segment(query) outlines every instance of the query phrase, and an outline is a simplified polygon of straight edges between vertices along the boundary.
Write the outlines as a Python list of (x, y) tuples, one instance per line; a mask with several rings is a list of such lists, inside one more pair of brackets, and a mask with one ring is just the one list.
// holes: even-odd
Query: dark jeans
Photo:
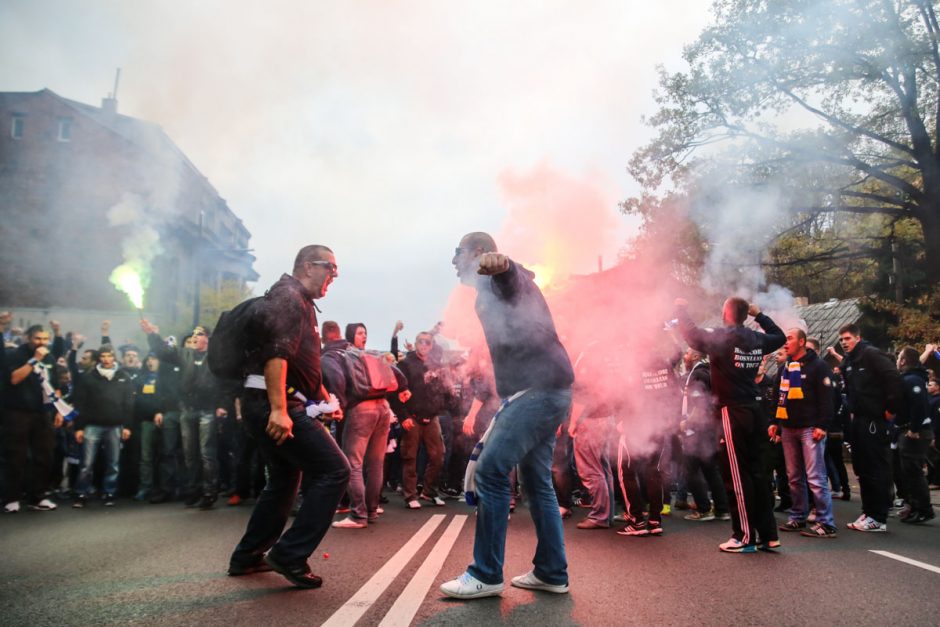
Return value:
[(182, 448), (181, 441), (181, 431), (180, 414), (178, 410), (164, 412), (161, 430), (160, 464), (159, 478), (161, 490), (171, 495), (180, 491), (185, 483), (185, 479), (180, 480), (181, 452)]
[(852, 428), (852, 462), (854, 471), (859, 480), (863, 513), (881, 523), (886, 523), (890, 504), (891, 476), (891, 460), (890, 439), (887, 434), (883, 419), (872, 420), (861, 417), (854, 417)]
[(154, 488), (154, 476), (156, 456), (156, 452), (158, 448), (159, 436), (158, 430), (153, 421), (141, 421), (138, 425), (140, 440), (139, 483), (139, 491), (148, 493)]
[(723, 436), (720, 457), (730, 512), (732, 517), (733, 537), (746, 545), (757, 543), (758, 539), (762, 542), (779, 539), (773, 512), (773, 497), (769, 480), (765, 472), (765, 459), (767, 448), (767, 425), (758, 405), (750, 404), (726, 406), (721, 408)]
[[(349, 464), (326, 427), (318, 421), (309, 417), (299, 408), (291, 411), (293, 437), (278, 445), (265, 432), (271, 408), (263, 391), (246, 390), (242, 410), (245, 425), (257, 442), (268, 467), (268, 482), (258, 499), (250, 518), (244, 535), (231, 556), (232, 564), (249, 565), (257, 563), (267, 551), (271, 550), (279, 561), (290, 566), (302, 566), (319, 544), (330, 527), (338, 503), (347, 486), (350, 474)], [(290, 529), (283, 533), (300, 481), (301, 472), (307, 480), (302, 504)]]
[(568, 433), (568, 425), (566, 421), (557, 437), (553, 452), (552, 467), (552, 480), (559, 506), (568, 509), (573, 507), (572, 493), (574, 488), (573, 451), (572, 439)]
[(184, 409), (181, 414), (182, 444), (187, 475), (186, 496), (203, 495), (214, 496), (218, 493), (219, 463), (218, 459), (219, 425), (214, 410), (204, 410)]
[(235, 433), (236, 455), (237, 459), (236, 468), (235, 493), (243, 499), (251, 498), (260, 493), (265, 484), (264, 469), (264, 462), (261, 458), (257, 441), (249, 435), (246, 426), (239, 421)]
[(27, 412), (9, 409), (3, 412), (2, 444), (4, 452), (6, 476), (3, 499), (5, 503), (20, 500), (25, 486), (26, 498), (31, 502), (36, 502), (41, 499), (48, 487), (51, 473), (54, 445), (53, 418), (46, 412)]
[(933, 512), (927, 479), (924, 473), (928, 448), (932, 437), (932, 432), (930, 428), (920, 431), (917, 438), (907, 438), (906, 431), (899, 436), (899, 446), (901, 469), (901, 475), (907, 502), (911, 507), (912, 511), (922, 513)]
[(403, 431), (401, 442), (401, 447), (403, 495), (406, 502), (417, 498), (417, 456), (419, 444), (424, 443), (428, 459), (423, 484), (423, 494), (433, 497), (437, 495), (437, 482), (443, 465), (444, 447), (439, 420), (435, 415), (427, 424), (422, 424), (419, 419), (414, 419), (415, 425), (410, 431)]
[[(661, 514), (663, 507), (663, 487), (661, 465), (663, 461), (664, 445), (662, 441), (652, 442), (646, 445), (642, 454), (631, 451), (625, 438), (621, 436), (618, 453), (619, 478), (627, 512), (633, 518), (639, 521), (643, 520), (644, 507), (648, 502), (648, 519), (655, 522), (661, 521)], [(640, 481), (643, 485), (641, 491)], [(652, 446), (652, 451), (648, 450)]]
[(729, 512), (727, 497), (722, 480), (717, 454), (703, 455), (696, 453), (685, 453), (685, 467), (688, 487), (700, 513), (706, 513), (712, 506), (709, 497), (710, 491), (716, 514), (724, 514)]
[(827, 439), (826, 446), (826, 457), (827, 471), (833, 491), (837, 492), (841, 491), (845, 493), (850, 493), (850, 488), (848, 475), (843, 456), (843, 438), (840, 432), (839, 434), (830, 434)]
[(766, 453), (764, 457), (764, 471), (772, 490), (776, 489), (777, 494), (780, 498), (782, 508), (789, 509), (792, 504), (792, 497), (789, 486), (789, 482), (782, 442), (769, 443), (764, 446)]

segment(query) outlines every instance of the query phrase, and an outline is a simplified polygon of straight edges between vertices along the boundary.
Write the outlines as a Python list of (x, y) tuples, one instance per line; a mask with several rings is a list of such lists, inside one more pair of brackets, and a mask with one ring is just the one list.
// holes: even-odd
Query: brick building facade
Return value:
[[(100, 108), (72, 101), (46, 89), (32, 93), (0, 93), (0, 306), (113, 310), (129, 307), (127, 299), (108, 282), (109, 273), (130, 254), (140, 256), (142, 245), (160, 254), (146, 255), (152, 276), (144, 307), (169, 323), (189, 318), (197, 284), (218, 289), (226, 280), (245, 284), (258, 278), (249, 249), (250, 233), (215, 189), (157, 125), (117, 113), (117, 101), (105, 98)], [(142, 226), (155, 237), (142, 239), (138, 236)]]

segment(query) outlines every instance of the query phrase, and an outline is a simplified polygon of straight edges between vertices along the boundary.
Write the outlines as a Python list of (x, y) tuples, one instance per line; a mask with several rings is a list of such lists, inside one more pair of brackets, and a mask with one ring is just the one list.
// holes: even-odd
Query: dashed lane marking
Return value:
[(432, 516), (408, 541), (401, 549), (397, 552), (342, 606), (328, 619), (323, 623), (323, 627), (350, 627), (364, 615), (425, 543), (445, 518), (444, 514), (437, 514)]
[(435, 581), (445, 561), (457, 539), (467, 519), (467, 515), (457, 515), (450, 523), (414, 576), (380, 623), (380, 627), (407, 627), (412, 622), (431, 586)]
[(879, 555), (933, 572), (940, 574), (940, 567), (935, 566), (886, 551), (876, 550), (870, 550), (870, 552)]

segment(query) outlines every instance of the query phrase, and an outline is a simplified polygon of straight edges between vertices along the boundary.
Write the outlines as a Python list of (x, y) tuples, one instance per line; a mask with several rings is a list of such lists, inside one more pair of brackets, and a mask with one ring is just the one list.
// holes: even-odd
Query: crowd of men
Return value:
[[(13, 330), (10, 312), (0, 314), (4, 342), (2, 392), (2, 491), (4, 512), (54, 510), (63, 499), (80, 509), (96, 501), (113, 507), (120, 497), (157, 504), (176, 501), (190, 507), (211, 510), (222, 496), (230, 507), (266, 497), (265, 484), (281, 486), (267, 526), (283, 529), (286, 493), (296, 516), (305, 516), (304, 500), (340, 501), (325, 524), (340, 529), (361, 529), (376, 521), (391, 499), (413, 510), (464, 497), (467, 465), (502, 402), (488, 350), (454, 353), (441, 346), (441, 324), (399, 347), (402, 322), (395, 325), (389, 346), (370, 352), (365, 324), (327, 321), (318, 327), (313, 313), (285, 314), (323, 294), (337, 269), (331, 257), (306, 259), (264, 296), (265, 333), (271, 335), (254, 374), (236, 384), (215, 376), (209, 366), (210, 327), (199, 325), (179, 341), (144, 319), (147, 347), (113, 344), (106, 321), (95, 345), (75, 331), (63, 335), (59, 323)], [(779, 548), (781, 531), (820, 539), (838, 536), (831, 500), (853, 498), (843, 458), (848, 450), (860, 489), (860, 514), (844, 528), (865, 532), (885, 531), (891, 513), (903, 523), (918, 524), (934, 519), (928, 484), (940, 484), (935, 430), (940, 429), (940, 389), (935, 371), (925, 368), (940, 361), (937, 345), (903, 348), (893, 357), (862, 340), (858, 326), (849, 323), (840, 330), (840, 350), (822, 346), (802, 328), (782, 329), (755, 306), (734, 297), (725, 302), (723, 329), (697, 328), (680, 299), (668, 343), (651, 353), (635, 384), (664, 427), (639, 446), (624, 428), (625, 405), (587, 384), (612, 367), (601, 351), (589, 348), (572, 360), (575, 378), (572, 410), (557, 433), (551, 474), (561, 517), (570, 517), (579, 505), (587, 510), (578, 530), (617, 528), (623, 536), (658, 536), (664, 533), (663, 518), (683, 509), (689, 521), (732, 520), (733, 534), (720, 550), (745, 553)], [(258, 533), (250, 528), (232, 559), (232, 575), (261, 570), (261, 557), (277, 539)], [(264, 449), (304, 437), (324, 463), (315, 468), (287, 459), (282, 469)], [(298, 567), (283, 540), (273, 567), (299, 585), (314, 588), (310, 573)], [(331, 442), (319, 442), (320, 430), (306, 437), (280, 417), (298, 408), (325, 426)], [(317, 381), (294, 381), (305, 366), (276, 371), (279, 360), (316, 360)], [(317, 345), (301, 350), (292, 337), (309, 321)], [(283, 378), (284, 408), (265, 391)], [(390, 373), (381, 385), (375, 382), (377, 367)], [(298, 392), (307, 383), (313, 391), (310, 400)], [(514, 476), (510, 507), (520, 494)], [(251, 521), (267, 510), (259, 504)], [(264, 415), (256, 425), (245, 416)], [(787, 514), (779, 525), (773, 511)]]

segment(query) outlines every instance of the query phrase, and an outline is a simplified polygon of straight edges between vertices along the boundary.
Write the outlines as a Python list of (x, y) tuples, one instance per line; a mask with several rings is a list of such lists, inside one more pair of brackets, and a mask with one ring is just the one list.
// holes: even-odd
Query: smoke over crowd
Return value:
[[(676, 220), (689, 220), (700, 230), (708, 247), (699, 281), (691, 285), (678, 281), (672, 270), (675, 240), (665, 235), (616, 242), (615, 226), (625, 218), (618, 213), (615, 196), (598, 179), (574, 177), (544, 164), (527, 173), (509, 172), (499, 178), (501, 197), (506, 209), (506, 220), (495, 235), (499, 249), (532, 272), (551, 309), (561, 339), (573, 363), (594, 364), (581, 372), (575, 385), (582, 404), (595, 399), (612, 399), (620, 406), (628, 443), (638, 451), (674, 428), (672, 420), (679, 410), (679, 398), (674, 392), (643, 388), (657, 372), (676, 367), (686, 346), (671, 324), (676, 298), (688, 298), (701, 326), (720, 326), (720, 304), (725, 297), (737, 296), (756, 303), (782, 327), (806, 327), (795, 311), (793, 294), (781, 285), (768, 285), (760, 262), (780, 220), (783, 202), (778, 191), (771, 189), (759, 191), (708, 190)], [(444, 334), (475, 353), (487, 351), (473, 306), (476, 291), (457, 285), (451, 295), (444, 317)], [(620, 254), (598, 269), (598, 251), (620, 244)]]

